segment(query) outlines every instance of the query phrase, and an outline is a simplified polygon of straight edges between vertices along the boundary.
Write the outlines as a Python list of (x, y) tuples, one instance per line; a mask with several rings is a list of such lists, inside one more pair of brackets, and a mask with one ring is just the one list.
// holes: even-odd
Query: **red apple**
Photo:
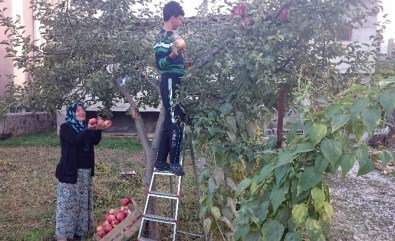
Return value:
[(110, 214), (110, 215), (107, 216), (106, 219), (108, 222), (109, 223), (111, 224), (111, 221), (115, 219), (116, 219), (115, 215)]
[(120, 212), (116, 217), (116, 219), (120, 221), (124, 220), (127, 216), (128, 215), (124, 212)]
[(101, 238), (103, 238), (106, 234), (107, 233), (103, 230), (101, 230), (97, 232), (98, 236)]
[(279, 14), (279, 20), (282, 22), (286, 22), (288, 19), (288, 9), (284, 8), (283, 10), (282, 8)]
[(186, 43), (185, 42), (182, 38), (177, 38), (174, 42), (174, 44), (177, 49), (181, 49), (185, 48)]
[(112, 124), (112, 121), (110, 120), (105, 120), (103, 123), (103, 124), (105, 128), (109, 128)]
[(113, 228), (114, 227), (110, 224), (109, 224), (105, 226), (103, 230), (107, 233), (111, 231)]
[(234, 15), (237, 15), (242, 17), (243, 16), (247, 13), (247, 6), (245, 4), (241, 4), (239, 5), (234, 7), (232, 11), (233, 16)]
[(116, 210), (117, 209), (110, 209), (108, 213), (108, 214), (113, 215), (114, 215), (114, 214)]
[(112, 220), (111, 224), (115, 227), (116, 225), (120, 223), (121, 222), (117, 219), (113, 219), (115, 220)]
[(129, 198), (124, 198), (122, 199), (121, 200), (121, 205), (126, 207), (126, 205), (127, 207), (130, 202)]
[(250, 17), (246, 17), (244, 20), (245, 25), (248, 26), (252, 24), (252, 21)]
[(129, 210), (128, 207), (122, 207), (121, 210), (123, 212), (127, 214), (128, 214)]
[(98, 123), (98, 119), (94, 118), (90, 118), (92, 119), (89, 119), (88, 123), (90, 124), (88, 125), (97, 125)]

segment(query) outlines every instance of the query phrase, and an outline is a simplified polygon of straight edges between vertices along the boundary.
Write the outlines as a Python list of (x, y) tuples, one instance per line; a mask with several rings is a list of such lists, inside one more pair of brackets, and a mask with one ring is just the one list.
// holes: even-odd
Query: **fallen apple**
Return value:
[(174, 44), (177, 49), (181, 49), (185, 48), (186, 43), (185, 42), (182, 38), (177, 38), (174, 42)]
[(126, 207), (126, 205), (127, 207), (130, 202), (129, 198), (124, 198), (122, 199), (121, 200), (121, 205)]

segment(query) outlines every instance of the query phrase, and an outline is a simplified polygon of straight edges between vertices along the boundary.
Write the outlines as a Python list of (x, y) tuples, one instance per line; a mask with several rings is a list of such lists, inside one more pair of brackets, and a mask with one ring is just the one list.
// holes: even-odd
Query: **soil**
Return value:
[(387, 166), (386, 170), (378, 164), (376, 170), (362, 176), (357, 176), (358, 166), (357, 163), (344, 179), (340, 172), (330, 176), (327, 179), (330, 189), (332, 203), (334, 210), (334, 216), (329, 228), (328, 240), (337, 241), (349, 241), (353, 240), (358, 241), (395, 241), (395, 179), (392, 175), (391, 171), (393, 166)]

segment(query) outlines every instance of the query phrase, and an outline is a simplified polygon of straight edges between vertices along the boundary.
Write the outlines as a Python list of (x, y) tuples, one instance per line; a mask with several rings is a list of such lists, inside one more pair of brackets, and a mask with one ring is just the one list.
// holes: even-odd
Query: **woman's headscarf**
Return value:
[(78, 106), (80, 106), (84, 108), (83, 104), (79, 102), (76, 102), (74, 103), (68, 107), (65, 120), (70, 123), (77, 132), (79, 132), (83, 131), (87, 128), (87, 124), (86, 121), (78, 121), (76, 118), (76, 111)]

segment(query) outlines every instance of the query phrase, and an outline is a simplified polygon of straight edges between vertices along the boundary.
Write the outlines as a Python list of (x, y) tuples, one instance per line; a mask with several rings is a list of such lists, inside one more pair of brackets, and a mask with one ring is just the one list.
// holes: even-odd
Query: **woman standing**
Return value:
[(56, 169), (56, 178), (58, 179), (57, 190), (56, 219), (56, 229), (55, 233), (56, 239), (64, 241), (68, 240), (77, 239), (87, 235), (93, 226), (93, 212), (92, 176), (94, 176), (94, 146), (100, 142), (104, 127), (102, 121), (95, 125), (91, 125), (86, 122), (86, 113), (82, 103), (77, 102), (73, 104), (67, 109), (66, 122), (60, 126), (60, 131), (61, 157)]

